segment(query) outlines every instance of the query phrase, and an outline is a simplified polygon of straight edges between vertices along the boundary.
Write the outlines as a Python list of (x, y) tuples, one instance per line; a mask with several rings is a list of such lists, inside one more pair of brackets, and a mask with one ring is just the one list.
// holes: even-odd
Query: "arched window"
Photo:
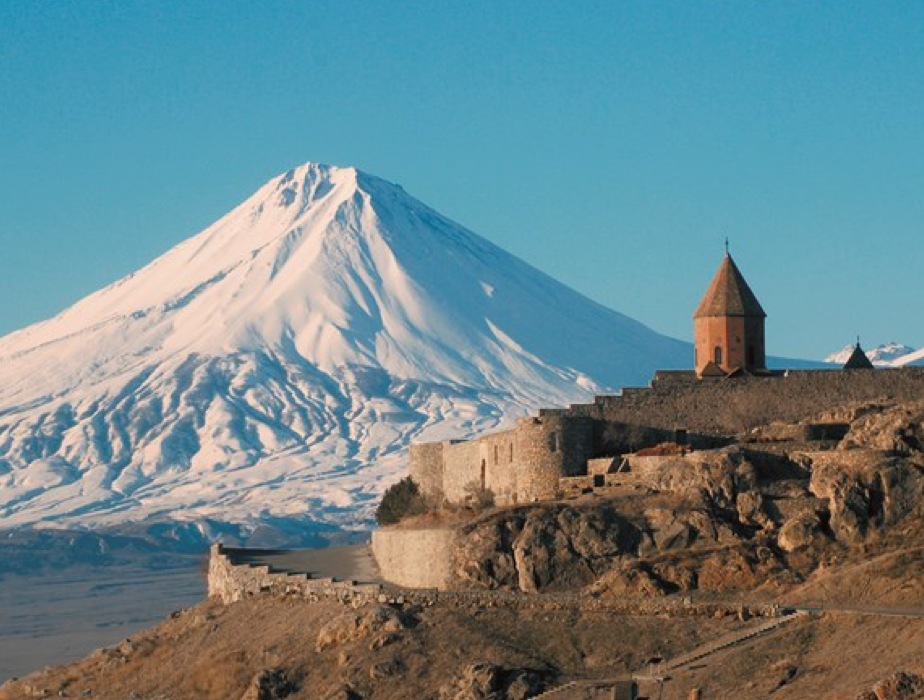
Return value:
[(494, 447), (494, 463), (496, 466), (499, 462), (499, 448), (496, 444)]
[(714, 360), (715, 364), (721, 366), (723, 361), (722, 356), (722, 348), (716, 345), (714, 353)]
[(512, 464), (514, 457), (514, 447), (513, 443), (510, 443), (509, 448), (509, 460)]

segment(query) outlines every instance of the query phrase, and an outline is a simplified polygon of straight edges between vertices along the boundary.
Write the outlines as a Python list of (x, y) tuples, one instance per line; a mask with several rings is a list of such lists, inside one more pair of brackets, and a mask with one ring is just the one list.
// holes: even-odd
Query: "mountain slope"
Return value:
[(924, 365), (924, 349), (913, 351), (905, 354), (893, 361), (893, 366), (901, 367), (902, 366), (915, 366)]
[(397, 186), (355, 170), (309, 163), (275, 178), (222, 219), (143, 268), (75, 304), (56, 317), (0, 339), (0, 526), (45, 521), (73, 524), (105, 524), (156, 516), (248, 523), (290, 517), (345, 523), (367, 516), (373, 500), (402, 467), (407, 440), (466, 436), (540, 406), (564, 404), (610, 387), (647, 382), (655, 368), (688, 365), (689, 345), (657, 334), (632, 319), (594, 303), (420, 203)]

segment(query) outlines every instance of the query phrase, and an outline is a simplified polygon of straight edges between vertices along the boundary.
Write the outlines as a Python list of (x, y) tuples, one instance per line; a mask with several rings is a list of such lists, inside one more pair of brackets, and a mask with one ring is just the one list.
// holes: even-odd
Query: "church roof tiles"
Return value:
[(730, 255), (726, 254), (707, 291), (696, 310), (693, 318), (708, 317), (742, 316), (766, 317), (766, 314)]

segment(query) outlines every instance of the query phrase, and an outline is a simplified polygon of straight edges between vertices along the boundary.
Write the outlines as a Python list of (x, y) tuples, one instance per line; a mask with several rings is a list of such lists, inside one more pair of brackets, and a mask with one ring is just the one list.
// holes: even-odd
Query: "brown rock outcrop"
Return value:
[(660, 457), (648, 476), (647, 482), (654, 490), (682, 495), (698, 496), (709, 505), (725, 509), (737, 509), (738, 494), (754, 490), (757, 483), (756, 469), (739, 448), (731, 447), (726, 449), (697, 452), (681, 457)]
[(629, 598), (641, 596), (648, 597), (658, 597), (666, 595), (670, 592), (670, 585), (663, 580), (646, 566), (636, 561), (622, 561), (602, 576), (589, 588), (589, 592), (596, 595), (602, 595), (614, 598)]
[(523, 700), (536, 694), (546, 686), (544, 680), (548, 673), (531, 669), (507, 669), (487, 663), (469, 665), (462, 669), (456, 677), (441, 688), (438, 696), (438, 700)]
[(250, 685), (241, 698), (241, 700), (282, 700), (295, 692), (296, 687), (288, 678), (286, 672), (282, 669), (265, 669), (254, 676)]
[(322, 626), (318, 634), (316, 645), (318, 651), (349, 642), (365, 639), (375, 633), (380, 632), (393, 634), (405, 629), (406, 625), (397, 611), (387, 607), (377, 606), (361, 612), (349, 612), (334, 618)]
[(840, 443), (839, 449), (847, 450), (860, 448), (886, 451), (905, 455), (924, 452), (924, 403), (871, 407), (861, 413), (851, 424), (850, 430)]
[(812, 545), (818, 537), (822, 536), (822, 526), (820, 517), (814, 512), (808, 511), (796, 515), (785, 523), (780, 530), (778, 536), (778, 544), (784, 551), (791, 552)]
[(810, 489), (814, 495), (828, 500), (831, 529), (837, 539), (847, 543), (856, 543), (865, 538), (871, 527), (886, 527), (894, 524), (921, 507), (924, 502), (924, 457), (917, 455), (906, 457), (875, 450), (851, 450), (820, 454), (813, 459)]
[(617, 555), (637, 551), (639, 534), (636, 528), (610, 508), (605, 506), (581, 507), (560, 504), (547, 506), (532, 506), (496, 513), (466, 526), (458, 540), (460, 544), (454, 556), (453, 565), (455, 576), (462, 585), (486, 588), (511, 588), (529, 592), (581, 588), (592, 582), (599, 574), (608, 569)]
[(898, 672), (879, 682), (870, 690), (864, 692), (857, 696), (857, 700), (918, 700), (924, 697), (924, 679), (917, 675), (904, 672)]

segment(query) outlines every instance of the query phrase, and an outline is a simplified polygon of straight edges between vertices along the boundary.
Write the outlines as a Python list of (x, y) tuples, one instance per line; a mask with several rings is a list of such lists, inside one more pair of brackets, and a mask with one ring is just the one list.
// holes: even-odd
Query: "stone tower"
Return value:
[(765, 339), (764, 330), (766, 314), (730, 255), (727, 252), (708, 289), (694, 314), (694, 338), (695, 367), (698, 376), (719, 376), (742, 370), (749, 372), (765, 370)]

